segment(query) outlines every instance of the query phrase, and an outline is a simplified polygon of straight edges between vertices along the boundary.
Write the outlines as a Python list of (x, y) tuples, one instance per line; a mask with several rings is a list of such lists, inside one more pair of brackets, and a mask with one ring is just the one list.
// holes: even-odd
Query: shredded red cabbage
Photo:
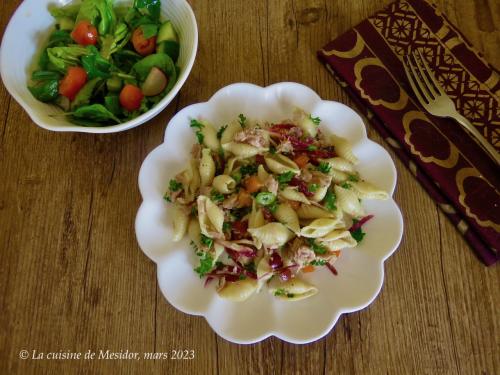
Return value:
[(353, 232), (359, 229), (368, 221), (374, 217), (374, 215), (368, 215), (364, 217), (357, 222), (352, 225), (349, 230), (351, 232)]

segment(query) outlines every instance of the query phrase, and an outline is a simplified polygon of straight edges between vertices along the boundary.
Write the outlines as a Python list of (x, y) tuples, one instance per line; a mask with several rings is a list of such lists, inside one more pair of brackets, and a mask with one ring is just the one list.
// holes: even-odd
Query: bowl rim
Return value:
[(75, 125), (69, 126), (55, 126), (46, 124), (32, 108), (18, 95), (17, 91), (4, 77), (4, 66), (7, 62), (7, 54), (4, 50), (5, 41), (12, 31), (15, 18), (24, 10), (32, 4), (28, 1), (23, 1), (17, 8), (12, 15), (5, 29), (0, 46), (0, 75), (7, 91), (24, 110), (35, 124), (40, 127), (47, 130), (57, 132), (70, 132), (100, 134), (106, 134), (119, 132), (131, 129), (143, 124), (155, 117), (169, 105), (180, 91), (190, 74), (197, 55), (199, 38), (196, 17), (192, 8), (187, 0), (176, 0), (183, 3), (186, 7), (191, 25), (193, 26), (193, 47), (191, 51), (185, 68), (172, 89), (162, 100), (149, 110), (143, 114), (131, 120), (116, 125), (99, 127), (87, 127)]
[[(157, 280), (161, 293), (171, 306), (180, 311), (189, 315), (202, 316), (217, 335), (230, 342), (238, 344), (253, 344), (263, 341), (272, 336), (276, 337), (283, 341), (295, 344), (305, 344), (313, 342), (322, 338), (330, 332), (343, 314), (359, 311), (369, 306), (376, 299), (383, 287), (385, 276), (384, 263), (399, 249), (404, 233), (404, 219), (400, 208), (394, 199), (398, 176), (396, 167), (393, 159), (385, 148), (368, 138), (365, 122), (357, 111), (343, 103), (322, 98), (318, 93), (309, 87), (300, 83), (292, 82), (280, 82), (265, 86), (261, 86), (251, 83), (241, 82), (227, 85), (214, 92), (206, 101), (195, 103), (182, 109), (171, 119), (166, 127), (162, 142), (148, 153), (142, 164), (138, 176), (138, 184), (141, 198), (134, 224), (134, 228), (139, 247), (144, 254), (157, 265)], [(288, 332), (274, 327), (260, 335), (247, 339), (227, 334), (218, 329), (209, 316), (207, 309), (198, 311), (178, 304), (172, 300), (170, 295), (162, 290), (160, 273), (162, 266), (168, 257), (166, 254), (160, 255), (153, 253), (144, 246), (139, 235), (139, 227), (144, 213), (153, 202), (150, 195), (144, 185), (146, 178), (145, 171), (149, 168), (150, 160), (156, 158), (156, 154), (164, 151), (166, 139), (169, 135), (168, 126), (178, 117), (182, 117), (193, 107), (201, 106), (209, 104), (233, 88), (246, 87), (253, 89), (259, 89), (278, 90), (282, 87), (289, 86), (300, 87), (308, 90), (317, 97), (319, 101), (344, 107), (355, 114), (363, 130), (362, 141), (375, 145), (379, 152), (383, 153), (391, 160), (390, 167), (393, 174), (393, 179), (390, 190), (390, 198), (387, 202), (395, 209), (394, 213), (399, 224), (399, 230), (394, 243), (384, 253), (382, 257), (376, 259), (373, 264), (373, 268), (377, 270), (378, 278), (375, 283), (376, 287), (368, 299), (359, 304), (341, 307), (331, 318), (329, 322), (320, 333), (307, 338), (295, 337)]]

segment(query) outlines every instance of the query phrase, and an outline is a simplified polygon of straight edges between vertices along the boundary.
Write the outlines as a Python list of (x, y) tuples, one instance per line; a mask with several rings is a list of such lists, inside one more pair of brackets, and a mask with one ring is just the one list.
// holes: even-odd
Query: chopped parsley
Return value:
[(166, 193), (163, 198), (164, 200), (171, 203), (172, 201), (169, 195), (167, 194), (169, 193)]
[(277, 175), (277, 180), (280, 186), (282, 186), (289, 183), (295, 175), (294, 172), (290, 171), (282, 173), (278, 176)]
[(275, 200), (275, 201), (267, 206), (267, 207), (271, 213), (275, 213), (279, 205), (277, 200)]
[(199, 255), (200, 253), (196, 254), (200, 256), (200, 263), (198, 267), (194, 269), (195, 272), (199, 274), (200, 278), (201, 278), (211, 271), (211, 270), (213, 266), (213, 259), (210, 254), (206, 253), (201, 253), (201, 255)]
[(194, 241), (190, 241), (190, 245), (197, 254), (199, 250), (197, 245), (196, 245)]
[(241, 174), (241, 178), (243, 178), (248, 175), (252, 175), (257, 173), (258, 169), (258, 166), (255, 164), (247, 164), (249, 165), (245, 165), (241, 166), (239, 171)]
[(293, 298), (295, 295), (292, 293), (287, 292), (284, 288), (278, 288), (274, 293), (275, 296), (286, 296), (288, 298)]
[(244, 274), (240, 274), (239, 276), (239, 280), (245, 280), (247, 278)]
[(317, 254), (324, 254), (327, 252), (327, 248), (323, 245), (316, 243), (314, 239), (310, 238), (306, 239), (306, 240), (311, 249)]
[(254, 261), (253, 261), (245, 265), (244, 266), (245, 270), (250, 271), (248, 272), (256, 273), (256, 267)]
[(183, 187), (183, 185), (177, 181), (173, 179), (171, 179), (169, 183), (169, 189), (171, 192), (175, 192), (181, 190)]
[(358, 176), (354, 175), (349, 175), (348, 177), (348, 181), (354, 182), (358, 182), (359, 180)]
[(209, 237), (204, 235), (205, 234), (201, 234), (200, 238), (200, 242), (201, 244), (206, 246), (209, 250), (213, 245), (214, 241), (213, 239)]
[(275, 146), (274, 145), (270, 145), (269, 152), (272, 154), (276, 154), (277, 151)]
[(190, 125), (191, 128), (196, 128), (198, 129), (195, 134), (199, 143), (202, 144), (204, 140), (204, 136), (201, 130), (205, 127), (204, 126), (202, 123), (195, 119), (192, 119)]
[(325, 266), (327, 262), (326, 260), (320, 259), (316, 259), (312, 261), (308, 264), (315, 266)]
[(319, 171), (323, 173), (328, 174), (331, 170), (332, 167), (331, 166), (329, 163), (321, 161), (318, 166), (317, 169)]
[(317, 127), (320, 124), (321, 120), (319, 117), (312, 117), (312, 113), (311, 115), (310, 113), (309, 118)]
[(317, 150), (317, 146), (311, 145), (310, 144), (307, 148), (307, 151), (315, 151)]
[(351, 185), (347, 182), (343, 182), (340, 186), (345, 189), (350, 189), (351, 187)]
[(224, 201), (224, 199), (225, 199), (223, 194), (219, 192), (212, 188), (210, 197), (212, 201), (216, 203)]
[(221, 127), (220, 127), (218, 131), (217, 132), (217, 138), (220, 140), (221, 139), (224, 132), (228, 126), (229, 125), (225, 125)]
[(247, 119), (243, 114), (239, 114), (238, 119), (239, 117), (239, 123), (242, 128), (245, 128)]
[(223, 232), (227, 232), (231, 231), (232, 227), (232, 223), (227, 221), (223, 223)]
[(330, 211), (334, 211), (337, 210), (336, 203), (336, 195), (337, 194), (333, 193), (329, 188), (324, 199), (324, 205), (326, 209)]
[[(351, 232), (351, 236), (359, 243), (361, 242), (366, 234), (365, 231), (364, 233), (361, 227)], [(355, 219), (353, 219), (353, 225), (360, 221), (356, 219)]]
[(261, 192), (256, 195), (256, 200), (259, 204), (264, 206), (268, 206), (272, 204), (276, 201), (276, 197), (273, 193), (269, 192)]
[(311, 192), (314, 192), (318, 191), (319, 187), (320, 187), (319, 184), (313, 183), (308, 186), (308, 190)]

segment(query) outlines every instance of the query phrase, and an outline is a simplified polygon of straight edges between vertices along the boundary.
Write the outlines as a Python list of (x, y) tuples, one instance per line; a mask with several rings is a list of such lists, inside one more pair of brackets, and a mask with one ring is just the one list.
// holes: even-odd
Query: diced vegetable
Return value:
[(84, 86), (87, 81), (87, 73), (83, 68), (79, 67), (69, 67), (66, 75), (61, 82), (59, 86), (59, 93), (64, 96), (73, 101), (80, 90)]
[(244, 183), (245, 187), (250, 194), (254, 193), (260, 190), (263, 186), (258, 177), (254, 175), (251, 176), (245, 179)]
[(95, 45), (98, 40), (98, 34), (97, 30), (90, 22), (86, 20), (82, 20), (76, 24), (71, 34), (71, 36), (75, 42), (79, 44), (84, 46), (91, 45)]
[(140, 26), (133, 32), (132, 37), (132, 43), (136, 52), (143, 56), (147, 56), (152, 54), (156, 49), (156, 36), (151, 37), (149, 38), (145, 38), (143, 30)]
[(138, 87), (131, 84), (126, 84), (123, 88), (121, 92), (119, 97), (121, 106), (125, 109), (129, 111), (134, 111), (139, 109), (141, 105), (141, 102), (144, 96), (142, 92)]

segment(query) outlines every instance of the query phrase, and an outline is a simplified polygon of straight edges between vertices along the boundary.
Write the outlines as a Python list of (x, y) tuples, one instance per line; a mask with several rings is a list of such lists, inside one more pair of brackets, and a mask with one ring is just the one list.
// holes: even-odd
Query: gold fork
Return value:
[(457, 112), (454, 104), (451, 99), (445, 92), (440, 85), (420, 52), (417, 53), (413, 52), (412, 56), (406, 56), (403, 63), (410, 84), (416, 96), (420, 103), (426, 111), (435, 116), (453, 118), (469, 132), (478, 143), (495, 161), (498, 166), (500, 163), (500, 157), (496, 150), (466, 118)]

